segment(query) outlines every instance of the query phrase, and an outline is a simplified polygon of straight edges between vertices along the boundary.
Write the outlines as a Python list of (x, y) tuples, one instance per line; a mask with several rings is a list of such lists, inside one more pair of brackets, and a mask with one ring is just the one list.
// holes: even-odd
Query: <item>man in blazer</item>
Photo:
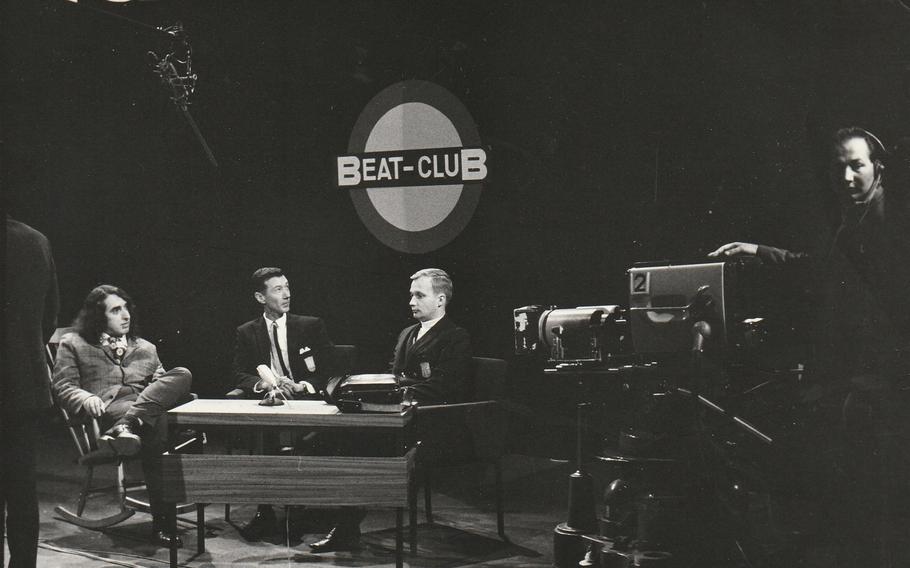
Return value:
[[(316, 392), (323, 388), (333, 369), (332, 352), (333, 343), (329, 338), (322, 318), (290, 314), (291, 289), (288, 280), (280, 268), (268, 267), (256, 270), (252, 277), (252, 289), (254, 298), (263, 308), (263, 315), (238, 327), (236, 331), (232, 370), (236, 386), (251, 394), (260, 378), (255, 368), (263, 364), (269, 367), (281, 383), (280, 388), (290, 397), (296, 392)], [(277, 335), (279, 349), (274, 348)]]
[[(399, 334), (390, 371), (399, 376), (401, 385), (405, 385), (404, 399), (421, 404), (442, 404), (462, 402), (467, 396), (466, 388), (471, 366), (471, 347), (469, 334), (446, 316), (446, 308), (453, 296), (454, 286), (448, 274), (439, 268), (422, 269), (411, 276), (409, 305), (413, 317), (419, 322), (407, 327)], [(364, 515), (363, 509), (355, 508), (341, 510), (337, 525), (322, 539), (309, 545), (313, 552), (326, 552), (353, 548), (358, 544), (360, 535), (359, 525)]]
[(47, 370), (45, 343), (55, 329), (58, 310), (58, 291), (54, 261), (48, 240), (43, 234), (29, 226), (7, 216), (6, 229), (4, 308), (6, 331), (3, 355), (3, 386), (0, 390), (2, 405), (2, 427), (0, 431), (0, 566), (4, 566), (4, 532), (10, 552), (10, 567), (35, 567), (39, 529), (39, 513), (36, 486), (36, 454), (40, 419), (52, 403)]
[(405, 385), (407, 392), (406, 397), (421, 404), (441, 404), (462, 402), (467, 395), (465, 391), (470, 367), (471, 355), (470, 337), (464, 329), (456, 325), (446, 314), (446, 307), (453, 296), (453, 284), (448, 274), (440, 269), (423, 269), (411, 276), (410, 299), (409, 305), (413, 316), (419, 322), (406, 328), (399, 334), (390, 371), (400, 377), (400, 384)]
[(157, 354), (155, 345), (137, 336), (132, 317), (134, 305), (130, 296), (120, 287), (101, 285), (92, 290), (86, 298), (74, 324), (76, 332), (64, 335), (59, 344), (53, 374), (53, 388), (58, 404), (74, 416), (98, 418), (107, 430), (99, 441), (99, 452), (127, 456), (140, 453), (152, 510), (154, 539), (166, 547), (178, 536), (168, 533), (167, 512), (160, 498), (160, 454), (167, 449), (167, 421), (161, 416), (182, 401), (189, 400), (192, 376), (186, 368), (178, 367), (166, 372)]
[[(235, 384), (249, 395), (254, 393), (256, 383), (260, 380), (256, 368), (260, 365), (267, 365), (279, 380), (279, 387), (287, 399), (305, 393), (314, 394), (324, 388), (335, 366), (332, 356), (332, 344), (322, 318), (290, 314), (291, 289), (287, 278), (279, 267), (264, 267), (255, 271), (251, 278), (251, 287), (254, 299), (263, 307), (263, 315), (238, 327), (236, 332), (232, 370)], [(275, 514), (270, 505), (259, 505), (256, 515), (240, 529), (241, 535), (249, 541), (257, 541), (275, 530)], [(267, 440), (267, 445), (276, 446), (277, 441)]]

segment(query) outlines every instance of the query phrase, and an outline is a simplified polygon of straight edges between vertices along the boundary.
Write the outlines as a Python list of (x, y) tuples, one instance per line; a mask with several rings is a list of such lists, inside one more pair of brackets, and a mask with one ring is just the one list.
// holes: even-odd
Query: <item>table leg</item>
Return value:
[(509, 540), (505, 534), (504, 523), (503, 500), (502, 464), (498, 457), (495, 463), (495, 486), (496, 496), (497, 518), (497, 525), (498, 535), (504, 540)]
[(396, 568), (403, 568), (403, 516), (404, 518), (403, 508), (399, 507), (396, 510)]
[(176, 509), (176, 504), (167, 504), (166, 506), (168, 511), (167, 518), (167, 525), (171, 535), (175, 537), (171, 539), (169, 554), (171, 568), (178, 568), (178, 549), (176, 536), (177, 534)]
[(205, 552), (205, 504), (196, 503), (197, 523), (197, 553), (201, 554)]
[(417, 506), (417, 488), (415, 483), (412, 483), (410, 489), (408, 498), (409, 506), (409, 529), (410, 551), (412, 555), (416, 555), (418, 547), (417, 538), (417, 527), (418, 523)]

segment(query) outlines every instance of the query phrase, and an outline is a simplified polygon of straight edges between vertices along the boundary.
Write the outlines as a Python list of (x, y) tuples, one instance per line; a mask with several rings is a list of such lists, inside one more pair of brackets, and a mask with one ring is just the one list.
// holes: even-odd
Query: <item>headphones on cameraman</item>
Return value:
[(874, 174), (877, 179), (885, 168), (885, 160), (889, 153), (883, 142), (873, 133), (865, 129), (858, 127), (849, 127), (840, 130), (837, 134), (837, 138), (841, 143), (851, 138), (861, 138), (865, 140), (870, 150), (870, 158), (874, 167)]
[[(887, 149), (882, 142), (876, 135), (869, 131), (861, 128), (856, 129), (861, 132), (869, 145), (870, 149), (870, 157), (873, 158), (873, 164), (876, 177), (878, 177), (885, 168), (885, 164), (883, 160), (889, 153)], [(870, 140), (873, 142), (870, 144)]]

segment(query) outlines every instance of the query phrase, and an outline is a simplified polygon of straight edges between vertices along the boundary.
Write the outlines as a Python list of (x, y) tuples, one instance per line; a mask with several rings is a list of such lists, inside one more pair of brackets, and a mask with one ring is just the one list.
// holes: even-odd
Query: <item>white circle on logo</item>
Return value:
[[(366, 141), (364, 152), (375, 152), (460, 147), (462, 142), (457, 130), (449, 118), (432, 106), (418, 102), (407, 102), (392, 108), (377, 121)], [(462, 193), (463, 184), (401, 187), (366, 188), (367, 195), (378, 213), (389, 223), (401, 230), (413, 232), (426, 230), (437, 226), (454, 210)]]

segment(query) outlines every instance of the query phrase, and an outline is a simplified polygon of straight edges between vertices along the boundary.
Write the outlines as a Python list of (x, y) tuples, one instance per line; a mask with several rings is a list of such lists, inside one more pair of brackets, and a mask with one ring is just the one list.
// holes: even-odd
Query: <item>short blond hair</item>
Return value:
[(437, 294), (443, 294), (446, 298), (446, 303), (451, 302), (454, 292), (454, 285), (450, 276), (444, 270), (436, 268), (427, 268), (415, 272), (410, 278), (411, 282), (422, 277), (426, 277), (430, 279), (433, 291)]

